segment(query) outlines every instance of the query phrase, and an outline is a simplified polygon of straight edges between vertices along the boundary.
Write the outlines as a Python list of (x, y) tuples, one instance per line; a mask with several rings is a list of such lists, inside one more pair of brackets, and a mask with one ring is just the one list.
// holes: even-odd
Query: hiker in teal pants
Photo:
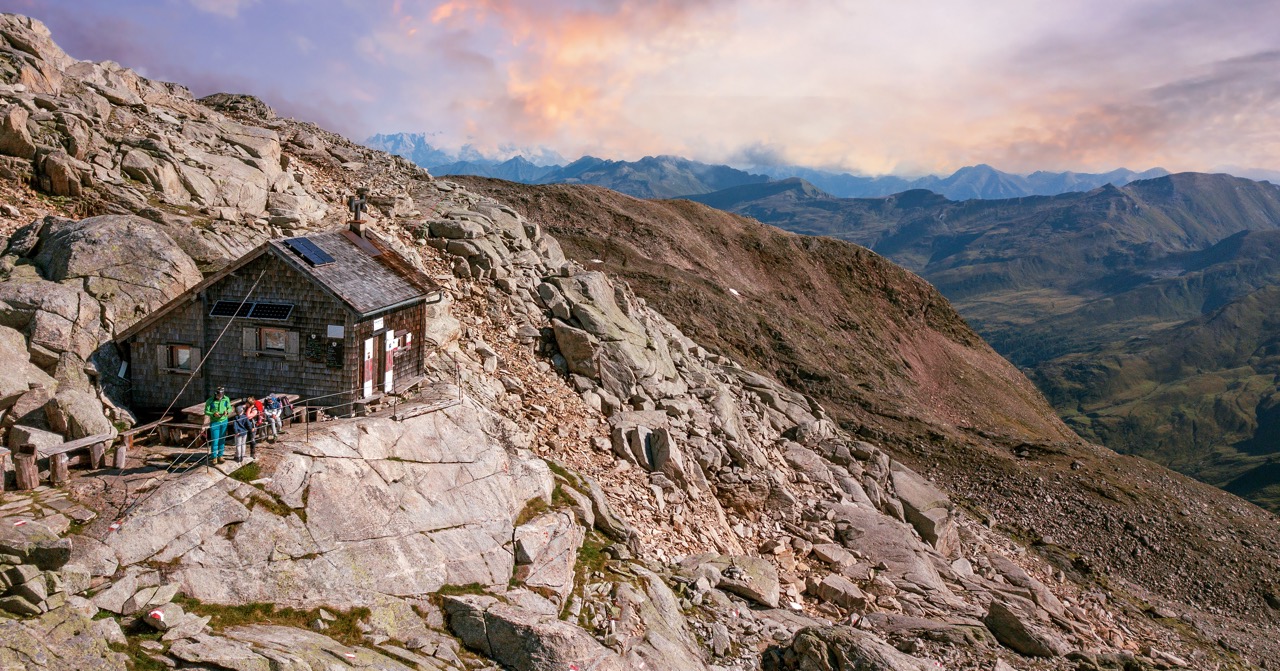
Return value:
[(221, 386), (216, 389), (215, 395), (206, 401), (204, 413), (210, 420), (210, 463), (219, 464), (223, 463), (223, 457), (226, 429), (232, 410), (231, 402), (225, 395), (225, 389)]

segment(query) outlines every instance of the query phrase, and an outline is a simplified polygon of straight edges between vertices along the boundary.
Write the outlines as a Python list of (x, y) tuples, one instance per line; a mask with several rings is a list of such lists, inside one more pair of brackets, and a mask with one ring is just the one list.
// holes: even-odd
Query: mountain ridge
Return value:
[[(742, 176), (762, 175), (776, 181), (799, 177), (838, 197), (879, 197), (915, 189), (932, 190), (954, 200), (1003, 198), (1085, 191), (1107, 184), (1122, 185), (1137, 180), (1170, 174), (1160, 167), (1138, 172), (1122, 168), (1103, 173), (1053, 172), (1040, 170), (1026, 175), (1006, 173), (984, 164), (963, 167), (946, 176), (932, 175), (913, 178), (890, 175), (870, 177), (800, 166), (769, 166), (751, 165), (740, 168), (703, 163), (675, 156), (648, 156), (636, 161), (620, 161), (585, 156), (569, 164), (551, 164), (547, 150), (539, 152), (539, 160), (531, 161), (546, 172), (510, 171), (500, 167), (513, 159), (509, 150), (487, 156), (466, 145), (455, 155), (432, 147), (426, 134), (397, 133), (375, 135), (365, 140), (365, 145), (403, 156), (439, 175), (475, 175), (533, 184), (582, 182), (610, 188), (636, 197), (663, 198), (703, 194), (728, 187), (722, 179), (715, 182), (703, 182), (686, 178), (674, 180), (653, 169), (655, 159), (681, 163), (687, 173), (733, 175), (741, 183), (755, 183)], [(589, 172), (571, 166), (584, 160), (597, 169)]]

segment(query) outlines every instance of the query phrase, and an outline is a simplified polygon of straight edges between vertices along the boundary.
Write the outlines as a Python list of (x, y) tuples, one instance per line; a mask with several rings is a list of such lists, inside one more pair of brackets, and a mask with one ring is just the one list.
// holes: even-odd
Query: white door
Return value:
[(363, 362), (363, 397), (367, 398), (372, 396), (374, 392), (374, 338), (369, 338), (364, 341)]
[(385, 347), (385, 360), (384, 364), (385, 368), (383, 389), (385, 393), (389, 394), (393, 392), (394, 351), (396, 350), (397, 342), (393, 331), (389, 331), (384, 335)]

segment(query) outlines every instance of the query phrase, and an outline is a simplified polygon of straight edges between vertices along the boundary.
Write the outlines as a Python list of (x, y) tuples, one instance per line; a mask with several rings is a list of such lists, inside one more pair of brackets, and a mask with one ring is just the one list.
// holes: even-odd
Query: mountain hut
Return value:
[(427, 352), (424, 339), (430, 305), (443, 299), (439, 286), (376, 236), (355, 224), (347, 229), (267, 242), (229, 264), (121, 333), (115, 340), (125, 361), (133, 408), (144, 410), (179, 408), (202, 402), (219, 386), (225, 386), (230, 396), (293, 393), (321, 408), (402, 391), (422, 379)]

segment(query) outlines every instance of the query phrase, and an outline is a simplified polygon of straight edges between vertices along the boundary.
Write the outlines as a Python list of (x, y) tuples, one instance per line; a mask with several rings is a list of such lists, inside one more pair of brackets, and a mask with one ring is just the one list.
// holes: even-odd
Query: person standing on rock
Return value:
[(215, 395), (206, 401), (204, 413), (210, 419), (210, 463), (218, 464), (222, 463), (227, 424), (232, 412), (230, 400), (226, 397), (224, 387), (219, 386), (216, 391)]
[(231, 430), (234, 437), (236, 456), (237, 463), (243, 462), (245, 454), (246, 441), (252, 433), (254, 429), (252, 421), (248, 417), (245, 412), (245, 406), (242, 404), (236, 406), (236, 415), (234, 419), (231, 423)]

